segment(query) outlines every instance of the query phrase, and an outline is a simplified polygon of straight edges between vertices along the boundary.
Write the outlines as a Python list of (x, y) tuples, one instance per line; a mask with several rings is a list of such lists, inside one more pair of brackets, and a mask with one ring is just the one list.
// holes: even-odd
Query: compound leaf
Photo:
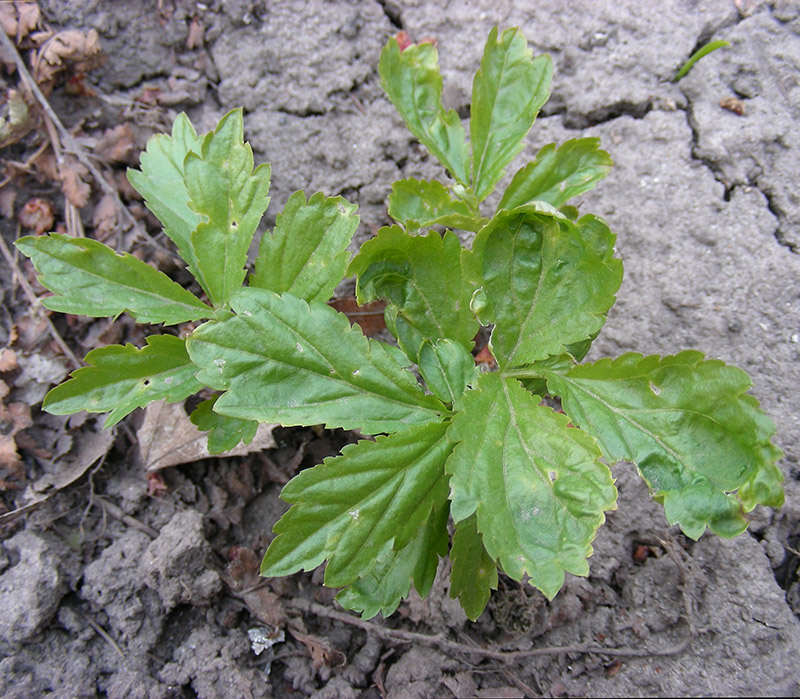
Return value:
[(467, 265), (474, 282), (482, 287), (483, 303), (472, 306), (484, 324), (496, 323), (491, 338), (491, 350), (501, 367), (525, 364), (567, 351), (567, 346), (589, 338), (602, 327), (607, 312), (613, 304), (622, 278), (622, 263), (612, 257), (615, 237), (601, 220), (587, 215), (574, 223), (556, 214), (546, 213), (530, 205), (510, 212), (502, 210), (476, 237)]
[(484, 200), (504, 173), (504, 169), (522, 149), (524, 138), (530, 130), (540, 109), (548, 98), (553, 69), (550, 57), (545, 55), (534, 60), (524, 35), (517, 27), (504, 30), (498, 40), (498, 30), (496, 26), (489, 34), (480, 67), (474, 78), (473, 85), (470, 126), (472, 153), (472, 189), (478, 200)]
[(230, 112), (221, 119), (216, 129), (204, 137), (200, 154), (192, 151), (188, 153), (184, 165), (184, 176), (191, 207), (202, 218), (191, 235), (191, 245), (209, 296), (216, 307), (227, 305), (232, 293), (241, 286), (244, 279), (248, 250), (256, 229), (269, 201), (270, 167), (264, 163), (253, 170), (253, 156), (251, 147), (243, 142), (243, 120), (241, 108)]
[(527, 573), (531, 583), (551, 599), (563, 585), (565, 571), (578, 575), (587, 575), (589, 568), (586, 559), (592, 552), (591, 542), (604, 519), (604, 511), (616, 508), (616, 492), (610, 472), (599, 460), (601, 454), (593, 439), (586, 433), (569, 426), (569, 418), (539, 404), (539, 398), (530, 394), (515, 379), (493, 373), (480, 376), (475, 390), (466, 391), (459, 405), (447, 437), (457, 445), (445, 467), (451, 476), (451, 513), (456, 523), (477, 514), (477, 527), (488, 555), (512, 578), (519, 580)]
[(326, 559), (325, 584), (332, 587), (347, 585), (366, 575), (395, 548), (401, 550), (416, 536), (434, 509), (440, 510), (446, 502), (448, 489), (443, 465), (452, 448), (446, 437), (446, 424), (437, 423), (412, 427), (403, 432), (346, 446), (339, 456), (326, 459), (323, 464), (303, 471), (284, 487), (281, 498), (294, 504), (274, 527), (277, 536), (269, 546), (262, 563), (261, 575), (278, 576), (315, 568)]
[(436, 47), (430, 43), (413, 44), (401, 52), (397, 39), (391, 38), (381, 52), (379, 70), (382, 87), (412, 133), (450, 172), (457, 181), (466, 187), (468, 183), (469, 157), (464, 130), (457, 113), (453, 110), (445, 111), (441, 103), (442, 79), (438, 66), (438, 55)]
[(706, 360), (700, 352), (686, 351), (673, 356), (644, 356), (632, 353), (575, 367), (563, 374), (546, 374), (549, 389), (560, 396), (568, 416), (597, 439), (608, 461), (628, 460), (634, 462), (658, 499), (663, 502), (669, 524), (679, 524), (687, 535), (697, 540), (707, 526), (721, 536), (733, 536), (745, 530), (748, 521), (743, 515), (758, 503), (776, 507), (783, 503), (782, 477), (775, 463), (781, 452), (769, 442), (775, 431), (772, 421), (758, 408), (757, 400), (745, 393), (751, 384), (746, 372), (717, 360)]
[(43, 306), (55, 311), (97, 317), (116, 316), (127, 310), (137, 321), (145, 323), (164, 323), (168, 325), (213, 317), (214, 311), (189, 292), (158, 270), (127, 253), (117, 254), (110, 248), (95, 240), (52, 233), (46, 236), (21, 238), (16, 243), (19, 250), (31, 258), (39, 274), (39, 282), (56, 295), (42, 299)]
[(484, 547), (482, 535), (477, 531), (477, 517), (473, 515), (456, 524), (450, 556), (452, 563), (450, 578), (450, 596), (453, 600), (456, 596), (470, 621), (477, 621), (488, 603), (492, 589), (497, 589), (498, 583), (497, 566)]
[(477, 232), (487, 221), (482, 218), (474, 216), (466, 202), (454, 198), (448, 188), (436, 181), (422, 181), (410, 178), (393, 183), (388, 206), (389, 215), (410, 231), (435, 225), (440, 225), (452, 228)]
[(398, 607), (402, 599), (408, 596), (412, 581), (418, 593), (424, 598), (429, 593), (435, 577), (439, 557), (447, 554), (448, 534), (447, 530), (448, 510), (446, 506), (438, 512), (431, 515), (415, 537), (403, 549), (390, 551), (368, 574), (339, 592), (336, 599), (344, 608), (361, 613), (363, 619), (369, 619), (380, 613), (385, 617), (390, 616)]
[(444, 339), (432, 344), (428, 339), (422, 344), (419, 354), (418, 369), (428, 388), (434, 395), (444, 402), (449, 404), (454, 402), (464, 391), (468, 385), (472, 384), (477, 378), (478, 372), (473, 355), (459, 343), (453, 340)]
[(539, 151), (535, 159), (517, 172), (505, 192), (498, 206), (498, 211), (502, 209), (512, 209), (535, 200), (544, 201), (557, 208), (561, 206), (570, 199), (592, 189), (598, 181), (607, 175), (613, 164), (609, 154), (599, 148), (600, 139), (593, 137), (568, 140), (557, 148), (555, 144), (548, 144)]
[(387, 299), (387, 324), (408, 356), (416, 360), (422, 342), (426, 339), (433, 341), (445, 338), (453, 339), (469, 350), (479, 325), (468, 305), (474, 288), (465, 279), (461, 270), (462, 249), (456, 235), (448, 231), (443, 237), (432, 231), (426, 236), (411, 236), (395, 226), (380, 229), (375, 238), (366, 242), (350, 265), (349, 273), (357, 276), (356, 294), (360, 304), (379, 298)]
[(128, 169), (127, 174), (130, 183), (144, 199), (146, 205), (163, 224), (165, 233), (175, 244), (179, 253), (203, 289), (208, 293), (209, 288), (198, 266), (194, 250), (191, 243), (191, 235), (202, 219), (189, 205), (189, 196), (184, 179), (184, 162), (189, 152), (197, 154), (201, 152), (202, 137), (197, 135), (187, 115), (181, 112), (174, 120), (171, 136), (161, 134), (154, 136), (148, 141), (146, 150), (141, 154), (141, 170)]
[(241, 442), (247, 445), (253, 441), (258, 427), (258, 421), (234, 418), (214, 412), (213, 408), (218, 397), (216, 396), (200, 403), (190, 415), (190, 420), (198, 429), (208, 432), (207, 443), (207, 449), (210, 454), (218, 454), (233, 450)]
[(226, 391), (215, 404), (215, 411), (232, 417), (292, 425), (325, 425), (347, 429), (361, 429), (367, 433), (394, 432), (419, 424), (439, 420), (445, 408), (434, 396), (426, 396), (412, 374), (397, 362), (388, 345), (365, 337), (358, 326), (351, 326), (346, 316), (319, 302), (308, 303), (287, 293), (281, 296), (264, 289), (244, 288), (234, 294), (230, 302), (236, 314), (221, 322), (212, 322), (198, 328), (188, 340), (189, 354), (200, 369), (198, 378), (212, 388)]
[(290, 292), (295, 296), (310, 301), (327, 301), (345, 274), (350, 258), (348, 248), (360, 218), (353, 213), (358, 208), (341, 197), (326, 198), (320, 193), (316, 193), (307, 202), (304, 192), (298, 191), (291, 196), (282, 213), (278, 215), (273, 235), (265, 234), (261, 241), (259, 254), (255, 264), (255, 273), (250, 279), (250, 286), (268, 289), (277, 293)]
[(49, 392), (43, 404), (45, 411), (58, 415), (72, 414), (85, 410), (92, 412), (110, 412), (104, 426), (111, 427), (135, 409), (162, 399), (177, 403), (203, 388), (195, 378), (196, 368), (191, 362), (182, 339), (169, 335), (157, 335), (146, 338), (147, 346), (140, 350), (132, 345), (112, 345), (90, 351), (84, 359), (88, 365), (73, 372), (70, 379)]

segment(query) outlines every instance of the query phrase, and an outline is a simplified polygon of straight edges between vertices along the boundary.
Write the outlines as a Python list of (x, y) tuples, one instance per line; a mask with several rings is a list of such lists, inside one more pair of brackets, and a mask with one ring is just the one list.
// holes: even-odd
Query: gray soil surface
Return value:
[[(787, 502), (779, 512), (757, 508), (748, 533), (729, 541), (707, 534), (694, 544), (669, 525), (630, 464), (615, 466), (621, 502), (598, 534), (588, 579), (571, 577), (552, 604), (533, 590), (504, 578), (480, 620), (472, 624), (448, 596), (444, 569), (426, 601), (413, 595), (392, 618), (357, 625), (342, 621), (319, 573), (298, 575), (255, 590), (241, 571), (261, 555), (283, 506), (277, 483), (339, 449), (350, 436), (302, 429), (280, 430), (273, 451), (247, 457), (207, 460), (163, 470), (164, 490), (152, 496), (134, 445), (121, 431), (104, 464), (4, 530), (0, 547), (0, 694), (4, 696), (220, 697), (679, 696), (800, 696), (800, 390), (800, 2), (794, 0), (506, 0), (437, 3), (430, 0), (258, 0), (164, 1), (43, 0), (42, 9), (52, 26), (96, 30), (109, 60), (87, 78), (101, 97), (53, 98), (66, 123), (116, 124), (123, 102), (150, 84), (173, 96), (168, 117), (185, 110), (202, 131), (233, 107), (244, 106), (246, 139), (273, 171), (268, 226), (294, 190), (344, 196), (361, 207), (360, 243), (387, 222), (386, 198), (394, 179), (441, 176), (439, 168), (406, 130), (378, 85), (377, 64), (381, 46), (399, 30), (438, 41), (446, 105), (468, 116), (472, 78), (491, 26), (521, 26), (535, 53), (550, 53), (555, 65), (553, 92), (516, 164), (532, 158), (545, 143), (596, 134), (616, 164), (610, 175), (578, 202), (582, 211), (597, 213), (616, 231), (626, 279), (591, 358), (631, 351), (668, 354), (690, 347), (744, 368), (753, 377), (753, 393), (777, 425)], [(670, 79), (697, 47), (720, 38), (732, 44), (705, 57), (677, 84)], [(189, 49), (185, 43), (193, 19), (206, 27), (201, 45)], [(720, 106), (723, 98), (738, 99), (743, 115)], [(258, 635), (278, 642), (257, 656)], [(4, 303), (10, 300), (10, 273), (3, 267)], [(445, 645), (401, 633), (445, 636)], [(529, 654), (486, 656), (484, 648)]]

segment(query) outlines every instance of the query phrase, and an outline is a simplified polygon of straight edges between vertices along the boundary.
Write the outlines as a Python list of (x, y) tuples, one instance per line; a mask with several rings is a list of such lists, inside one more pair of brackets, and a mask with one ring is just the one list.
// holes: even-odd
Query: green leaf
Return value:
[(734, 536), (747, 528), (745, 514), (758, 503), (776, 507), (783, 503), (782, 476), (774, 464), (781, 452), (769, 442), (776, 429), (752, 396), (745, 394), (751, 384), (746, 372), (717, 360), (706, 360), (700, 352), (686, 351), (673, 356), (660, 357), (629, 354), (574, 367), (562, 375), (555, 373), (546, 375), (550, 390), (562, 397), (564, 408), (574, 422), (590, 432), (598, 441), (608, 461), (633, 461), (657, 498), (663, 502), (669, 524), (679, 524), (688, 537), (699, 538), (707, 526), (722, 536)]
[(270, 167), (264, 163), (253, 170), (253, 156), (251, 147), (243, 142), (243, 120), (241, 108), (230, 112), (221, 119), (215, 130), (204, 137), (200, 154), (188, 152), (184, 166), (184, 176), (191, 207), (202, 219), (191, 235), (191, 243), (200, 273), (205, 282), (209, 296), (216, 307), (226, 306), (233, 292), (242, 286), (248, 250), (259, 222), (269, 202)]
[(477, 378), (478, 374), (473, 355), (464, 346), (452, 340), (444, 339), (434, 343), (426, 340), (422, 345), (419, 354), (418, 369), (430, 391), (442, 401), (449, 404), (454, 402), (464, 391), (468, 385), (472, 385)]
[(409, 46), (402, 53), (396, 40), (392, 37), (381, 52), (379, 70), (382, 87), (412, 133), (442, 164), (459, 183), (468, 186), (469, 155), (464, 129), (455, 110), (445, 111), (441, 104), (442, 79), (438, 66), (438, 55), (435, 46), (429, 42)]
[(248, 446), (255, 437), (258, 426), (257, 421), (234, 418), (222, 415), (212, 410), (219, 396), (216, 396), (200, 403), (190, 415), (191, 422), (201, 430), (209, 432), (207, 440), (207, 446), (209, 454), (218, 454), (232, 450), (241, 442)]
[(471, 109), (470, 132), (472, 151), (472, 189), (478, 200), (483, 200), (492, 190), (504, 173), (504, 169), (523, 148), (523, 140), (530, 130), (540, 109), (548, 98), (553, 69), (550, 57), (545, 55), (533, 60), (524, 35), (518, 28), (505, 29), (499, 37), (495, 26), (489, 34), (480, 67), (474, 78)]
[(500, 367), (520, 365), (564, 353), (569, 345), (589, 338), (602, 327), (607, 312), (613, 304), (622, 278), (622, 263), (613, 257), (615, 237), (601, 220), (591, 216), (585, 216), (576, 222), (526, 206), (510, 212), (502, 211), (476, 236), (470, 257), (466, 262), (470, 276), (485, 294), (483, 309), (473, 304), (483, 324), (496, 323), (489, 345)]
[(346, 446), (339, 456), (326, 459), (323, 464), (303, 471), (284, 487), (280, 497), (293, 505), (274, 527), (277, 536), (269, 546), (261, 566), (262, 576), (278, 576), (315, 568), (326, 559), (325, 584), (332, 588), (347, 585), (366, 575), (395, 548), (401, 550), (417, 535), (432, 511), (442, 509), (447, 499), (447, 480), (443, 465), (452, 448), (446, 437), (446, 424), (437, 423), (413, 427), (400, 433)]
[(613, 164), (609, 154), (599, 148), (600, 139), (592, 137), (568, 140), (557, 148), (555, 144), (548, 144), (539, 151), (535, 159), (517, 172), (505, 192), (498, 206), (498, 211), (502, 209), (512, 209), (535, 200), (544, 201), (558, 208), (570, 199), (592, 189), (598, 181), (607, 175)]
[(417, 535), (401, 550), (392, 550), (366, 575), (338, 593), (336, 600), (346, 609), (362, 613), (362, 618), (369, 619), (380, 613), (385, 617), (390, 616), (398, 607), (402, 599), (408, 596), (412, 580), (417, 591), (423, 598), (427, 596), (434, 581), (439, 557), (447, 554), (448, 534), (447, 529), (448, 509), (444, 506), (440, 511), (430, 516)]
[(615, 509), (616, 491), (609, 469), (598, 460), (601, 454), (592, 438), (580, 430), (568, 427), (569, 419), (542, 405), (514, 379), (492, 373), (481, 375), (475, 390), (468, 391), (459, 403), (447, 438), (458, 444), (445, 465), (451, 475), (451, 514), (457, 523), (477, 513), (477, 528), (482, 534), (486, 551), (510, 577), (519, 580), (527, 573), (531, 583), (551, 599), (563, 585), (565, 572), (587, 576), (589, 569), (586, 559), (592, 552), (591, 543), (604, 519), (604, 510)]
[(477, 528), (477, 517), (472, 515), (456, 525), (450, 556), (452, 563), (450, 578), (450, 597), (453, 599), (457, 597), (468, 618), (473, 622), (478, 619), (487, 605), (492, 589), (497, 589), (498, 583), (497, 567), (494, 561), (488, 554), (483, 544), (483, 539)]
[(453, 198), (451, 192), (442, 184), (436, 181), (422, 181), (410, 178), (394, 182), (389, 199), (388, 211), (390, 216), (411, 231), (436, 225), (440, 225), (452, 228), (477, 232), (488, 220), (474, 216), (466, 202)]
[(197, 392), (202, 386), (195, 378), (196, 368), (191, 362), (187, 353), (184, 340), (170, 335), (156, 335), (146, 338), (147, 346), (139, 350), (132, 345), (112, 345), (90, 351), (84, 359), (88, 365), (73, 372), (70, 379), (50, 391), (44, 400), (43, 407), (50, 414), (65, 415), (86, 410), (90, 412), (110, 412), (104, 426), (109, 428), (135, 409), (162, 399), (172, 402), (178, 402)]
[(163, 224), (165, 233), (175, 244), (180, 255), (203, 289), (208, 293), (208, 286), (198, 266), (194, 250), (191, 243), (191, 235), (202, 219), (189, 206), (189, 196), (184, 179), (184, 164), (187, 154), (192, 152), (197, 154), (201, 152), (202, 137), (198, 136), (186, 114), (181, 113), (174, 120), (171, 137), (161, 133), (148, 140), (147, 149), (141, 155), (141, 170), (128, 169), (127, 174), (130, 183), (144, 199), (146, 205)]
[(16, 243), (17, 248), (24, 254), (31, 258), (39, 274), (39, 282), (56, 295), (42, 299), (43, 306), (55, 311), (97, 317), (116, 316), (127, 310), (137, 321), (145, 323), (163, 323), (170, 325), (213, 317), (214, 311), (164, 274), (142, 261), (126, 253), (118, 254), (98, 241), (86, 238), (75, 238), (61, 234), (52, 233), (46, 236), (21, 238)]
[(380, 229), (376, 237), (366, 242), (350, 265), (349, 273), (358, 276), (356, 294), (360, 304), (379, 298), (385, 298), (393, 308), (387, 308), (387, 324), (398, 339), (400, 345), (413, 360), (417, 358), (420, 346), (425, 339), (435, 341), (445, 338), (453, 339), (469, 350), (479, 326), (468, 305), (474, 288), (464, 279), (461, 269), (462, 249), (456, 235), (448, 231), (443, 237), (434, 231), (425, 236), (412, 236), (394, 226)]
[(697, 61), (714, 51), (721, 48), (730, 46), (730, 42), (723, 40), (716, 40), (718, 41), (711, 42), (698, 49), (686, 62), (679, 70), (673, 78), (673, 82), (678, 81), (688, 73)]
[(315, 193), (307, 203), (304, 192), (298, 191), (290, 197), (282, 213), (278, 215), (273, 235), (265, 234), (262, 239), (254, 273), (249, 282), (251, 286), (268, 289), (277, 293), (290, 292), (295, 296), (310, 301), (327, 301), (346, 272), (350, 257), (347, 249), (360, 219), (354, 213), (358, 208), (341, 197), (326, 198), (320, 193)]
[(388, 345), (365, 337), (357, 325), (351, 326), (346, 316), (319, 302), (308, 303), (287, 293), (281, 296), (263, 289), (245, 288), (233, 295), (231, 303), (236, 314), (221, 322), (212, 322), (198, 328), (186, 342), (190, 355), (199, 368), (198, 378), (211, 388), (227, 391), (216, 401), (215, 410), (224, 415), (263, 422), (279, 422), (285, 426), (326, 424), (330, 428), (360, 429), (367, 433), (396, 432), (417, 424), (438, 421), (446, 409), (434, 396), (426, 396), (412, 374), (398, 363)]

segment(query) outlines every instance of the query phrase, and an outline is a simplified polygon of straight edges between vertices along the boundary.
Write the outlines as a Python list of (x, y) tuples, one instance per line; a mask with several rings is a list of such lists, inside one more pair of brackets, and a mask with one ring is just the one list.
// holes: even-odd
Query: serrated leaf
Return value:
[(394, 309), (387, 308), (387, 324), (398, 339), (400, 345), (412, 359), (416, 360), (422, 342), (426, 339), (433, 341), (445, 338), (453, 339), (469, 350), (479, 325), (468, 305), (474, 288), (465, 280), (461, 270), (462, 249), (456, 235), (447, 231), (443, 237), (432, 231), (426, 236), (412, 236), (394, 226), (381, 229), (375, 238), (366, 242), (350, 265), (349, 273), (357, 276), (356, 294), (360, 304), (379, 298), (386, 299)]
[(415, 537), (433, 509), (442, 509), (447, 499), (447, 478), (444, 471), (444, 463), (452, 448), (446, 437), (447, 426), (443, 422), (413, 427), (399, 433), (345, 447), (339, 456), (326, 459), (323, 464), (303, 471), (284, 487), (280, 497), (293, 505), (274, 527), (277, 536), (269, 546), (262, 563), (261, 575), (278, 576), (315, 568), (326, 559), (325, 584), (332, 587), (347, 585), (366, 575), (395, 548), (402, 549)]
[(557, 148), (555, 144), (548, 144), (539, 151), (535, 159), (517, 172), (505, 192), (498, 206), (498, 211), (502, 209), (512, 209), (535, 200), (544, 201), (557, 208), (562, 206), (570, 199), (592, 189), (598, 181), (607, 175), (613, 164), (609, 154), (599, 148), (600, 139), (593, 137), (568, 140)]
[(85, 410), (92, 412), (110, 412), (104, 426), (110, 427), (134, 410), (157, 400), (165, 399), (169, 402), (178, 402), (200, 390), (202, 386), (195, 378), (196, 368), (191, 362), (182, 339), (168, 335), (156, 335), (146, 338), (147, 345), (140, 350), (132, 345), (112, 345), (90, 351), (84, 359), (88, 365), (73, 372), (70, 379), (50, 391), (44, 400), (43, 407), (47, 412), (58, 415), (72, 414)]
[(198, 378), (211, 388), (227, 391), (216, 401), (215, 410), (228, 416), (287, 425), (309, 425), (324, 424), (331, 428), (360, 429), (366, 433), (395, 432), (415, 425), (439, 420), (445, 408), (435, 397), (425, 395), (413, 375), (395, 360), (397, 349), (365, 336), (358, 326), (351, 326), (346, 316), (319, 302), (308, 303), (287, 293), (281, 296), (263, 289), (247, 288), (238, 291), (230, 301), (236, 315), (218, 323), (209, 323), (197, 329), (187, 341), (190, 355), (199, 368)]
[(242, 286), (248, 250), (259, 222), (269, 202), (270, 167), (264, 163), (253, 170), (253, 156), (251, 147), (243, 142), (243, 124), (242, 109), (230, 111), (221, 119), (215, 130), (204, 137), (200, 154), (189, 152), (184, 163), (184, 178), (192, 209), (202, 218), (191, 235), (191, 245), (209, 296), (217, 308), (226, 305), (232, 293)]
[(478, 200), (483, 200), (492, 190), (504, 173), (504, 169), (523, 148), (522, 141), (530, 130), (540, 109), (548, 98), (553, 69), (550, 57), (546, 55), (533, 59), (525, 37), (518, 28), (505, 29), (498, 40), (498, 30), (495, 26), (490, 33), (485, 46), (480, 68), (474, 76), (470, 124), (470, 134), (472, 149), (472, 189)]
[(542, 405), (514, 379), (494, 373), (481, 375), (476, 389), (466, 392), (459, 404), (447, 437), (457, 445), (445, 467), (451, 476), (451, 514), (458, 523), (475, 513), (486, 551), (510, 577), (519, 580), (527, 573), (531, 583), (551, 599), (563, 585), (565, 572), (587, 576), (589, 569), (586, 559), (592, 552), (591, 543), (605, 518), (604, 511), (616, 508), (616, 491), (609, 469), (598, 460), (601, 454), (593, 439), (583, 431), (568, 427), (569, 419)]
[(435, 46), (430, 43), (415, 44), (401, 51), (396, 39), (391, 38), (381, 52), (379, 70), (382, 87), (412, 133), (449, 171), (454, 178), (464, 186), (468, 186), (469, 154), (466, 144), (465, 132), (457, 113), (453, 109), (445, 111), (441, 103), (442, 79), (438, 66), (438, 55)]
[(277, 293), (289, 292), (308, 301), (327, 301), (346, 272), (350, 257), (347, 249), (360, 219), (354, 213), (358, 208), (341, 197), (326, 198), (320, 193), (315, 193), (308, 202), (303, 191), (298, 191), (291, 196), (282, 213), (278, 215), (274, 231), (271, 235), (265, 234), (261, 242), (254, 275), (250, 279), (250, 286), (268, 289)]
[(213, 411), (218, 395), (200, 403), (190, 415), (190, 420), (198, 429), (208, 432), (207, 449), (210, 454), (220, 454), (232, 450), (240, 444), (249, 445), (255, 437), (259, 423), (252, 420), (246, 420), (225, 416)]
[(444, 339), (434, 343), (426, 340), (422, 345), (419, 354), (418, 369), (428, 388), (433, 394), (445, 403), (452, 403), (463, 393), (467, 386), (473, 383), (477, 379), (478, 373), (474, 358), (471, 353), (460, 344), (452, 340)]
[(450, 556), (452, 564), (449, 595), (453, 600), (457, 597), (468, 618), (473, 622), (478, 619), (487, 605), (492, 589), (497, 589), (498, 583), (497, 566), (484, 547), (482, 535), (477, 531), (477, 517), (473, 515), (456, 524)]
[(445, 506), (441, 511), (431, 515), (416, 536), (403, 549), (390, 551), (368, 574), (339, 592), (335, 599), (346, 609), (361, 613), (363, 619), (369, 619), (380, 613), (385, 617), (390, 616), (398, 607), (402, 599), (409, 595), (412, 580), (418, 593), (424, 598), (429, 593), (435, 577), (439, 557), (447, 554), (448, 534), (447, 530), (448, 510)]
[(473, 306), (484, 324), (495, 323), (490, 342), (490, 348), (500, 367), (526, 364), (568, 351), (567, 346), (589, 338), (601, 328), (622, 280), (622, 263), (613, 257), (615, 237), (601, 220), (591, 216), (585, 216), (575, 223), (559, 216), (526, 206), (510, 212), (501, 211), (476, 237), (467, 265), (471, 279), (481, 287), (485, 297), (482, 310)]
[(208, 293), (208, 286), (198, 265), (194, 250), (191, 243), (191, 235), (202, 219), (189, 207), (189, 196), (184, 179), (184, 162), (189, 152), (200, 153), (203, 138), (197, 134), (186, 114), (180, 113), (173, 123), (171, 136), (161, 134), (154, 136), (148, 141), (146, 150), (141, 154), (141, 170), (128, 169), (127, 174), (130, 183), (144, 199), (146, 205), (163, 224), (165, 233), (175, 244), (180, 255), (203, 289)]
[(138, 322), (174, 324), (210, 318), (214, 311), (164, 274), (142, 261), (126, 253), (118, 254), (108, 247), (95, 240), (52, 233), (46, 236), (21, 238), (16, 243), (17, 248), (31, 259), (39, 274), (39, 282), (56, 295), (42, 299), (42, 304), (51, 310), (95, 317), (116, 316), (127, 310)]
[(706, 360), (700, 352), (688, 351), (665, 357), (628, 354), (575, 367), (564, 374), (547, 374), (549, 390), (561, 396), (565, 410), (575, 422), (595, 436), (609, 461), (628, 460), (634, 462), (658, 499), (663, 501), (669, 524), (679, 524), (687, 535), (697, 540), (707, 526), (722, 536), (734, 536), (747, 528), (745, 514), (758, 503), (777, 507), (783, 503), (780, 472), (774, 464), (781, 454), (769, 441), (776, 430), (771, 420), (758, 408), (757, 400), (745, 393), (752, 385), (746, 373), (717, 360)]
[(422, 181), (411, 178), (393, 182), (388, 207), (389, 215), (410, 231), (435, 225), (441, 225), (451, 228), (477, 232), (488, 220), (474, 216), (466, 202), (453, 197), (450, 191), (442, 184), (436, 181)]

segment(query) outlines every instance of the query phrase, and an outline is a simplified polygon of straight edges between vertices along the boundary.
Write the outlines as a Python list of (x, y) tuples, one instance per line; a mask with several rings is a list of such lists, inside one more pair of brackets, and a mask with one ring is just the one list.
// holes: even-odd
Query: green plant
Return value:
[[(593, 138), (546, 146), (514, 175), (490, 218), (479, 209), (519, 150), (548, 94), (552, 67), (547, 55), (533, 60), (521, 32), (491, 32), (473, 89), (469, 144), (457, 114), (443, 110), (436, 47), (423, 43), (404, 50), (392, 39), (380, 55), (381, 83), (412, 132), (448, 170), (449, 183), (408, 179), (393, 184), (388, 211), (397, 224), (381, 229), (350, 262), (349, 243), (358, 223), (354, 206), (339, 197), (293, 195), (262, 243), (246, 287), (246, 253), (268, 201), (269, 167), (254, 168), (239, 110), (227, 114), (212, 133), (199, 137), (183, 114), (175, 122), (172, 134), (154, 137), (129, 179), (159, 219), (207, 298), (205, 302), (142, 261), (115, 253), (98, 242), (54, 234), (17, 241), (53, 294), (43, 301), (52, 310), (101, 317), (127, 312), (141, 322), (171, 324), (206, 320), (186, 338), (154, 334), (143, 348), (113, 346), (91, 351), (70, 380), (49, 392), (43, 407), (50, 412), (109, 411), (108, 426), (153, 400), (180, 401), (206, 386), (220, 393), (192, 415), (219, 451), (251, 439), (258, 421), (360, 430), (372, 436), (296, 476), (281, 493), (292, 506), (275, 527), (276, 535), (263, 560), (262, 575), (279, 576), (327, 563), (325, 584), (341, 588), (340, 603), (367, 616), (392, 613), (413, 583), (422, 596), (431, 588), (440, 555), (452, 557), (451, 590), (472, 620), (479, 616), (497, 582), (498, 568), (554, 597), (568, 573), (587, 575), (591, 543), (618, 495), (607, 463), (633, 461), (671, 522), (695, 539), (708, 527), (726, 537), (742, 532), (756, 503), (780, 507), (783, 497), (773, 425), (748, 393), (748, 375), (691, 350), (667, 357), (632, 355), (580, 364), (615, 300), (623, 266), (613, 255), (614, 236), (598, 217), (578, 214), (566, 201), (594, 186), (612, 164)], [(325, 303), (347, 271), (356, 277), (358, 300), (386, 299), (386, 321), (398, 346), (372, 339)], [(471, 352), (480, 325), (493, 325), (489, 346), (498, 371), (480, 371)], [(452, 231), (417, 233), (433, 226), (477, 232), (469, 251)], [(566, 416), (542, 400), (560, 397)]]

